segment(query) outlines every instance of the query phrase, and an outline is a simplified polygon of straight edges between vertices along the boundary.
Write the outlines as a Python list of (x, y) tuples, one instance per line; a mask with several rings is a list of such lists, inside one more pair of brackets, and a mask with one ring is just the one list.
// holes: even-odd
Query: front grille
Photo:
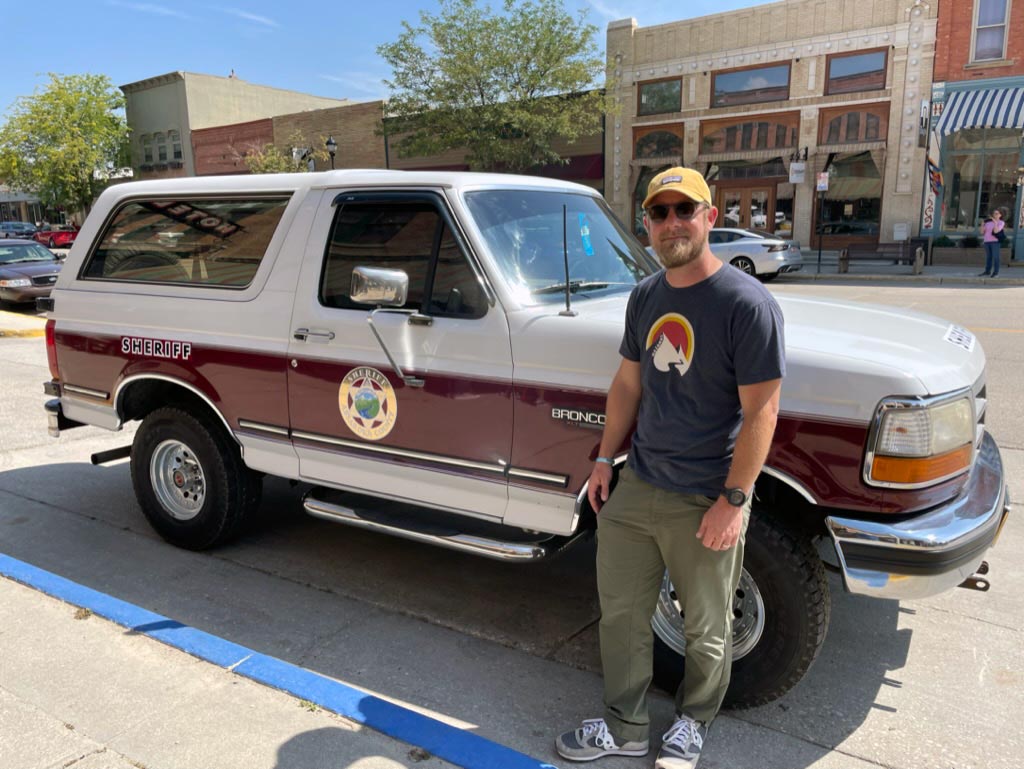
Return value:
[(51, 275), (41, 275), (32, 277), (32, 284), (35, 286), (51, 286), (55, 284), (57, 279), (57, 274), (53, 274)]
[(976, 426), (975, 449), (980, 449), (985, 427), (985, 420), (987, 408), (987, 387), (984, 374), (971, 386), (975, 402)]

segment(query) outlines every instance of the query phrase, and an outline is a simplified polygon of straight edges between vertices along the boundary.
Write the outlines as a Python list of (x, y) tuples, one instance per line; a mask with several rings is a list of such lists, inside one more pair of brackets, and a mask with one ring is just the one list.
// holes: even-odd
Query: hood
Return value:
[[(984, 375), (985, 357), (979, 341), (970, 331), (933, 316), (885, 306), (819, 299), (777, 296), (785, 318), (787, 373), (783, 384), (782, 411), (865, 423), (872, 419), (879, 401), (884, 397), (933, 395), (973, 386)], [(562, 304), (528, 308), (508, 314), (516, 380), (585, 389), (606, 390), (618, 365), (627, 293), (571, 305), (576, 316), (561, 316)]]
[(31, 262), (7, 264), (0, 264), (0, 275), (5, 279), (31, 278), (43, 275), (55, 274), (60, 273), (62, 262), (55, 260), (50, 262)]

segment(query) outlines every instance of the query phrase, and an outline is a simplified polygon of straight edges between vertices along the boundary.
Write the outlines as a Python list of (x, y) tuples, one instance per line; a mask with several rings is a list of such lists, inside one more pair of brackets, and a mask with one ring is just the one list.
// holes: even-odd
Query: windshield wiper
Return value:
[[(573, 280), (568, 283), (568, 288), (571, 294), (581, 291), (595, 290), (620, 285), (630, 285), (632, 284), (617, 282)], [(544, 294), (560, 292), (564, 292), (567, 286), (566, 282), (562, 282), (533, 289), (531, 293), (538, 294)]]
[[(51, 260), (46, 258), (40, 258), (22, 258), (4, 261), (3, 264), (23, 263), (28, 262), (46, 262)], [(53, 261), (55, 261), (57, 257), (54, 257)]]

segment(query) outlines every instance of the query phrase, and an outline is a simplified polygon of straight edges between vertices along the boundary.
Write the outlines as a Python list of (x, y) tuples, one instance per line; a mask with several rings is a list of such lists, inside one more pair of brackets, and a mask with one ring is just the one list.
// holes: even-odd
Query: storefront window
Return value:
[(681, 156), (682, 150), (682, 125), (672, 129), (635, 129), (635, 145), (634, 158), (663, 158), (671, 156)]
[(637, 182), (634, 188), (633, 203), (633, 233), (645, 243), (647, 242), (646, 230), (643, 223), (643, 213), (642, 204), (647, 192), (648, 186), (653, 177), (671, 166), (665, 165), (655, 167), (651, 166), (642, 166), (639, 170)]
[(958, 131), (947, 139), (943, 163), (944, 176), (942, 230), (972, 234), (977, 233), (983, 221), (994, 208), (1004, 208), (1008, 228), (1015, 226), (1015, 210), (1017, 169), (1021, 146), (1020, 131), (1012, 129), (975, 128)]
[(796, 147), (799, 130), (799, 112), (794, 112), (760, 117), (753, 120), (749, 118), (705, 121), (701, 125), (701, 154), (756, 150), (790, 148)]
[(815, 230), (820, 234), (853, 237), (863, 236), (877, 239), (879, 235), (882, 189), (881, 173), (871, 156), (870, 152), (836, 154), (829, 169), (829, 188), (821, 202), (822, 211)]

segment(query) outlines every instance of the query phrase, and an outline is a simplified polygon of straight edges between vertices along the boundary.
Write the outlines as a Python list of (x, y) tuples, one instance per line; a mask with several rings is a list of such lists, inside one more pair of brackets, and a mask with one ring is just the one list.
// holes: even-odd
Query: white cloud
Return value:
[(191, 17), (173, 8), (147, 3), (124, 2), (120, 0), (109, 0), (106, 4), (140, 12), (163, 16), (174, 17), (184, 19), (190, 19)]
[(237, 8), (225, 7), (219, 9), (224, 13), (235, 16), (244, 20), (270, 27), (280, 27), (279, 23), (271, 18), (251, 13)]
[(767, 79), (763, 77), (750, 77), (746, 82), (743, 90), (751, 90), (767, 88), (771, 87), (771, 85)]
[(601, 0), (587, 0), (588, 4), (600, 15), (610, 20), (618, 20), (628, 18), (629, 14), (607, 4)]
[(383, 98), (387, 90), (382, 76), (363, 72), (352, 72), (345, 75), (338, 75), (322, 74), (318, 75), (321, 79), (342, 85), (347, 89), (358, 92), (362, 95), (368, 95), (377, 98)]

